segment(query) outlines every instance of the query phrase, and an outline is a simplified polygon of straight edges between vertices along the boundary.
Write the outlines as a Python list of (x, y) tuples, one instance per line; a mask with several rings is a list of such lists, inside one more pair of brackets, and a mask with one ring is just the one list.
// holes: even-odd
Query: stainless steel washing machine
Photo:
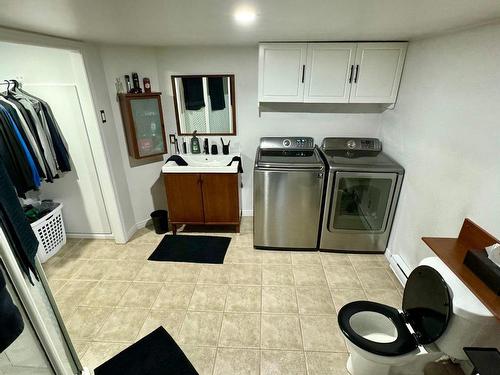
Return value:
[(321, 215), (321, 207), (324, 183), (325, 166), (311, 137), (263, 137), (256, 153), (254, 173), (254, 248), (264, 248), (317, 250)]
[(404, 168), (383, 152), (381, 142), (375, 138), (325, 138), (322, 143), (320, 151), (327, 164), (327, 179), (319, 248), (323, 250), (376, 253), (383, 253), (386, 249), (404, 175)]

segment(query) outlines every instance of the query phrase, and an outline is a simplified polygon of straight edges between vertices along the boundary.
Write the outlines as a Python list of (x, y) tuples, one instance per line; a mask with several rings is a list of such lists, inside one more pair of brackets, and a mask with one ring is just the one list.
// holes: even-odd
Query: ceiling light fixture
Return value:
[(249, 7), (241, 7), (237, 9), (236, 10), (234, 14), (234, 18), (237, 23), (243, 25), (248, 25), (252, 23), (256, 20), (256, 15), (255, 10)]

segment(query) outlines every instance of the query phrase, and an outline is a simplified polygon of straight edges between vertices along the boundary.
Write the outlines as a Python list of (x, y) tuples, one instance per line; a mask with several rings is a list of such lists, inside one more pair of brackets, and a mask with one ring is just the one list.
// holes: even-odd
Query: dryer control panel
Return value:
[(338, 137), (336, 138), (325, 138), (322, 143), (322, 149), (327, 150), (348, 150), (377, 151), (382, 151), (382, 145), (379, 139), (375, 138), (352, 138)]

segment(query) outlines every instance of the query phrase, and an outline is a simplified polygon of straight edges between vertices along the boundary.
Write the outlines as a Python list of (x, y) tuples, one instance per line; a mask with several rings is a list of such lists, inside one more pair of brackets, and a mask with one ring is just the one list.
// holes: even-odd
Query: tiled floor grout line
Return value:
[[(227, 300), (229, 292), (229, 286), (227, 286), (226, 294), (225, 296), (224, 303), (220, 325), (217, 339), (215, 355), (214, 362), (212, 365), (212, 369), (211, 374), (215, 374), (216, 365), (218, 356), (219, 354), (219, 350), (220, 346), (219, 345), (222, 332), (222, 327), (224, 320), (225, 313)], [(201, 270), (200, 273), (201, 275)], [(203, 285), (205, 284), (200, 284)]]
[[(295, 282), (295, 276), (293, 272), (293, 265), (292, 268), (292, 276), (294, 284), (294, 288), (295, 294), (298, 313), (297, 315), (298, 317), (299, 329), (301, 338), (302, 348), (302, 352), (304, 356), (304, 363), (306, 370), (306, 374), (308, 374), (307, 364), (305, 352), (305, 347), (303, 331), (302, 326), (302, 321), (300, 313), (300, 309), (297, 292), (297, 286)], [(293, 257), (292, 259), (292, 264), (293, 262)]]

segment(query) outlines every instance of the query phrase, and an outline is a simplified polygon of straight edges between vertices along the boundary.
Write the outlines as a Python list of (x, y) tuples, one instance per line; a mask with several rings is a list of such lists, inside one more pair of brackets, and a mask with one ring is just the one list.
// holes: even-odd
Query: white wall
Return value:
[[(259, 116), (257, 93), (258, 69), (258, 47), (167, 47), (158, 50), (158, 66), (160, 83), (163, 95), (167, 133), (176, 133), (176, 125), (170, 76), (174, 74), (204, 74), (231, 73), (235, 75), (237, 137), (223, 137), (227, 140), (231, 138), (231, 152), (241, 152), (244, 172), (243, 177), (242, 205), (245, 214), (251, 214), (252, 208), (252, 175), (254, 158), (260, 137), (265, 136), (312, 136), (318, 144), (325, 136), (379, 136), (379, 114), (367, 113), (346, 114), (326, 113), (290, 113), (264, 112)], [(214, 141), (219, 141), (219, 137), (215, 137)]]
[(105, 73), (107, 87), (117, 134), (120, 152), (119, 156), (124, 169), (135, 221), (139, 226), (143, 226), (150, 217), (150, 213), (155, 209), (166, 208), (163, 185), (160, 174), (163, 163), (162, 157), (152, 159), (153, 163), (136, 161), (128, 156), (127, 145), (119, 105), (116, 94), (115, 79), (119, 76), (124, 83), (123, 75), (137, 72), (142, 86), (142, 77), (150, 77), (153, 91), (160, 91), (158, 76), (156, 52), (153, 48), (110, 46), (100, 46), (100, 52)]
[(415, 267), (421, 259), (432, 253), (419, 238), (426, 236), (456, 237), (464, 219), (468, 217), (494, 235), (500, 236), (500, 104), (500, 25), (494, 25), (410, 43), (397, 105), (394, 111), (388, 111), (381, 115), (383, 148), (406, 168), (406, 173), (389, 248), (392, 252), (399, 253), (410, 267)]

